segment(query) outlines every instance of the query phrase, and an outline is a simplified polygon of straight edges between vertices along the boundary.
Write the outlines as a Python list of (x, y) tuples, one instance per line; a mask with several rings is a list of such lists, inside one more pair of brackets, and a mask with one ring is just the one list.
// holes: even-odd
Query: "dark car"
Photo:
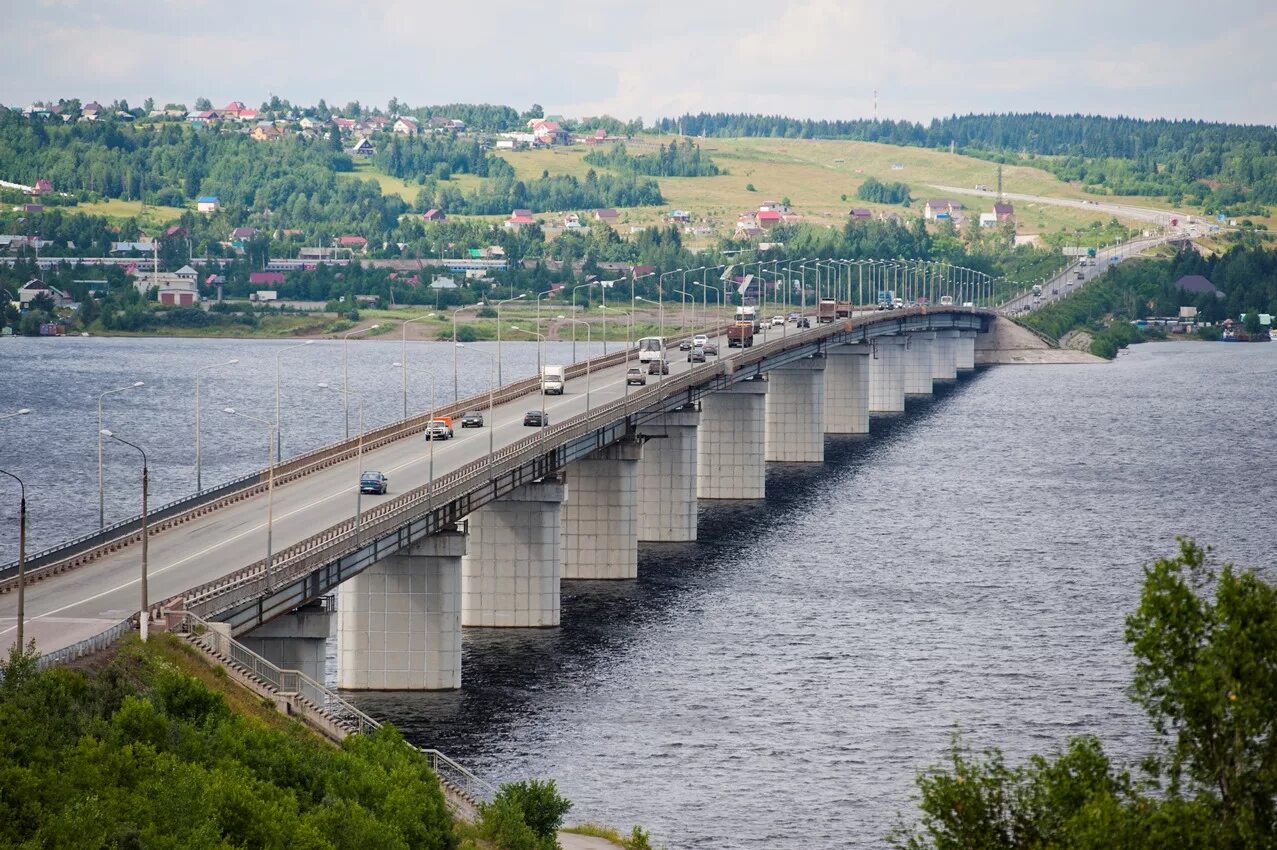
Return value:
[(711, 356), (718, 356), (718, 348), (716, 344), (711, 342), (707, 342), (702, 347), (705, 354)]
[(703, 347), (698, 346), (691, 349), (688, 353), (687, 359), (689, 363), (695, 362), (704, 363), (706, 360), (706, 353)]
[(630, 367), (626, 373), (626, 381), (627, 385), (646, 385), (647, 381), (647, 375), (639, 367)]
[(685, 339), (680, 341), (679, 346), (679, 351), (686, 351), (690, 350), (693, 346), (691, 339)]
[(462, 416), (460, 422), (462, 428), (477, 427), (484, 427), (484, 418), (482, 413), (478, 411), (469, 411)]
[(542, 427), (549, 425), (549, 418), (547, 414), (540, 410), (532, 410), (525, 413), (523, 423), (525, 426)]
[(797, 328), (810, 328), (810, 319), (804, 316), (797, 319)]
[(362, 473), (360, 480), (360, 492), (372, 494), (383, 495), (388, 492), (388, 477), (378, 471), (366, 471)]
[(665, 375), (670, 373), (670, 368), (668, 360), (652, 360), (648, 362), (648, 375)]

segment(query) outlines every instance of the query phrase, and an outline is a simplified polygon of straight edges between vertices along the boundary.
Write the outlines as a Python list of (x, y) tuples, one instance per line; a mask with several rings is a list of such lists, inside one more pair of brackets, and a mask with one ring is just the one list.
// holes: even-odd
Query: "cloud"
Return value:
[(537, 101), (556, 113), (656, 117), (690, 111), (747, 111), (819, 118), (866, 117), (872, 113), (876, 89), (881, 116), (919, 120), (952, 113), (1029, 110), (1183, 116), (1277, 124), (1276, 79), (1266, 49), (1277, 35), (1277, 13), (1261, 0), (1237, 0), (1220, 16), (1182, 0), (1166, 0), (1154, 13), (1105, 0), (990, 2), (952, 6), (914, 0), (886, 4), (853, 0), (703, 0), (682, 4), (587, 4), (562, 0), (445, 3), (414, 0), (370, 0), (357, 6), (329, 1), (264, 3), (241, 0), (174, 2), (43, 0), (11, 9), (5, 22), (25, 37), (9, 42), (0, 62), (0, 102), (16, 104), (57, 96), (191, 101), (198, 96), (255, 103), (275, 94), (298, 103), (359, 101), (383, 106), (392, 95), (413, 105), (465, 101), (504, 102), (522, 109)]

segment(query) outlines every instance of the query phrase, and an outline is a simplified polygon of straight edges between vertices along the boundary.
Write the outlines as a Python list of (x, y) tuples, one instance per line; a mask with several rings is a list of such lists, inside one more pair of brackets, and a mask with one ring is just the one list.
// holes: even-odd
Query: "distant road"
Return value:
[(1178, 230), (1164, 235), (1134, 240), (1120, 245), (1100, 248), (1095, 258), (1079, 258), (1053, 277), (1043, 283), (1041, 295), (1034, 295), (1031, 290), (1009, 300), (997, 308), (1007, 315), (1018, 315), (1034, 311), (1063, 299), (1106, 272), (1110, 267), (1168, 241), (1190, 238), (1191, 232)]
[[(1102, 212), (1157, 224), (1168, 225), (1171, 218), (1176, 218), (1185, 223), (1195, 213), (1134, 206), (1107, 202), (1102, 200), (1076, 199), (1041, 196), (1004, 192), (1002, 197), (1013, 200), (1068, 207), (1089, 211)], [(932, 188), (947, 193), (973, 195), (997, 199), (998, 195), (996, 191), (927, 184)]]

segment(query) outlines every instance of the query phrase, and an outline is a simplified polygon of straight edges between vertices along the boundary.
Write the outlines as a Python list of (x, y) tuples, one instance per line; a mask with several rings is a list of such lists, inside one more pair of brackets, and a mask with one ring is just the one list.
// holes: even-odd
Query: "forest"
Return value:
[(911, 199), (909, 187), (902, 182), (883, 183), (871, 175), (857, 188), (856, 197), (861, 200), (886, 204), (903, 204), (907, 206)]
[(622, 172), (662, 177), (693, 177), (716, 176), (723, 173), (708, 155), (702, 155), (700, 147), (686, 138), (682, 143), (672, 142), (667, 146), (662, 144), (657, 152), (637, 155), (629, 154), (625, 144), (618, 142), (608, 151), (594, 150), (583, 158), (589, 164)]

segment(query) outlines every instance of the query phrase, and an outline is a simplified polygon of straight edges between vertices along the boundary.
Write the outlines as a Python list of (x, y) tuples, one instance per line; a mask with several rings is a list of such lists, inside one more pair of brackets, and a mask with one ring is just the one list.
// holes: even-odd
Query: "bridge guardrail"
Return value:
[[(280, 668), (233, 639), (212, 628), (210, 624), (190, 611), (171, 611), (166, 614), (177, 619), (169, 624), (171, 631), (182, 636), (211, 656), (229, 659), (281, 694), (296, 694), (323, 717), (349, 734), (362, 734), (381, 728), (382, 724), (328, 688), (299, 671)], [(497, 793), (494, 787), (440, 751), (408, 744), (426, 759), (429, 766), (450, 786), (473, 802), (489, 800)]]
[[(358, 525), (352, 517), (274, 554), (269, 564), (264, 558), (232, 573), (186, 591), (179, 597), (187, 608), (209, 617), (257, 597), (281, 583), (293, 580), (360, 546), (363, 541), (374, 540), (405, 525), (404, 515), (416, 511), (425, 503), (428, 511), (474, 490), (476, 480), (480, 486), (526, 463), (535, 448), (568, 442), (611, 420), (617, 412), (642, 409), (725, 373), (724, 364), (732, 366), (729, 375), (765, 360), (770, 355), (791, 347), (791, 337), (782, 337), (752, 348), (749, 355), (714, 363), (706, 363), (674, 377), (587, 412), (498, 450), (495, 454), (470, 463), (427, 484), (399, 496), (364, 513)], [(813, 329), (793, 338), (803, 346), (871, 323), (868, 317), (853, 317)], [(926, 307), (891, 312), (893, 320), (928, 315)], [(966, 310), (949, 310), (944, 312), (975, 312)]]

